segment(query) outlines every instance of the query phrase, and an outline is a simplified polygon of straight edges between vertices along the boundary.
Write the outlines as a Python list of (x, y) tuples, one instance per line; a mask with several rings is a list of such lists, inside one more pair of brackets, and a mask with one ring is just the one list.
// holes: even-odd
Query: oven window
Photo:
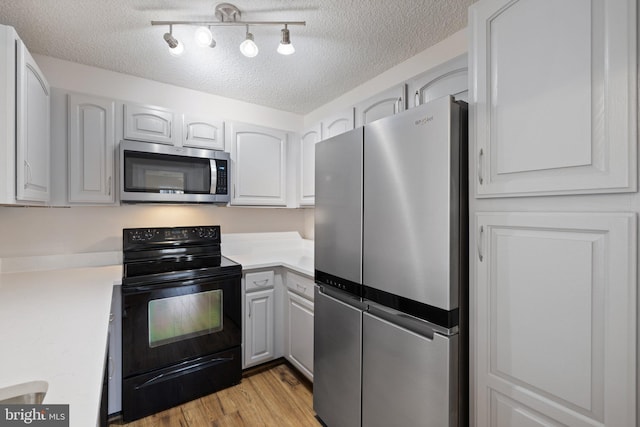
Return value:
[(204, 335), (218, 332), (223, 329), (223, 290), (215, 290), (148, 301), (149, 323), (149, 347), (152, 348)]

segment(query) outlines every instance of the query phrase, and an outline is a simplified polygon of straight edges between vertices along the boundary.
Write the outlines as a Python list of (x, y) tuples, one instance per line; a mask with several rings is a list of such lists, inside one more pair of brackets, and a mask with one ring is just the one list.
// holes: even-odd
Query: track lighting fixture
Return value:
[(215, 47), (216, 43), (211, 32), (211, 27), (240, 26), (246, 26), (245, 40), (240, 45), (240, 50), (245, 57), (254, 57), (258, 54), (259, 50), (254, 40), (254, 36), (249, 30), (249, 25), (284, 26), (281, 32), (281, 40), (276, 52), (285, 55), (289, 55), (296, 52), (290, 40), (289, 25), (297, 25), (306, 26), (306, 21), (244, 21), (240, 20), (241, 12), (236, 6), (228, 3), (222, 3), (215, 6), (215, 17), (219, 20), (215, 21), (151, 21), (151, 25), (169, 25), (169, 32), (164, 34), (164, 38), (170, 49), (170, 53), (175, 56), (179, 55), (184, 51), (184, 46), (173, 36), (172, 31), (173, 25), (180, 25), (197, 26), (195, 33), (196, 44), (203, 47)]
[(164, 39), (168, 45), (170, 50), (168, 51), (174, 56), (179, 56), (184, 52), (184, 47), (172, 34), (172, 24), (169, 27), (169, 32), (164, 34)]
[(290, 35), (286, 23), (284, 29), (281, 30), (282, 36), (281, 41), (277, 49), (277, 52), (283, 55), (290, 55), (294, 53), (295, 49), (290, 41)]

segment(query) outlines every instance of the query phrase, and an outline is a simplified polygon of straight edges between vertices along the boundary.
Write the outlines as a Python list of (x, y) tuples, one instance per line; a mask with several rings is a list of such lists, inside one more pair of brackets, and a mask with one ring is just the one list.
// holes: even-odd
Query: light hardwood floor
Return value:
[(320, 426), (314, 415), (312, 407), (312, 394), (310, 385), (294, 373), (292, 368), (285, 364), (281, 364), (266, 370), (243, 378), (241, 384), (127, 424), (117, 421), (110, 423), (110, 427), (122, 426), (131, 427), (154, 427), (158, 426), (175, 427), (229, 427), (284, 426), (297, 427)]

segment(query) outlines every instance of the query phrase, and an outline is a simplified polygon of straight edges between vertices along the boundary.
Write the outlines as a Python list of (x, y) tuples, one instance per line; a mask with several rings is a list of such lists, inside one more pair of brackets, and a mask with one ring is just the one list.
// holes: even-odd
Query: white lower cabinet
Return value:
[(314, 314), (314, 284), (313, 279), (281, 267), (273, 269), (258, 269), (245, 272), (243, 280), (243, 320), (243, 369), (284, 357), (301, 373), (312, 382), (313, 380)]
[(306, 377), (313, 382), (314, 327), (314, 282), (311, 278), (287, 270), (285, 274), (286, 293), (285, 322), (285, 358)]
[(275, 290), (274, 292), (274, 288), (252, 292), (247, 292), (245, 296), (244, 337), (244, 368), (264, 362), (268, 361), (274, 358), (274, 312)]
[(475, 402), (477, 427), (546, 426), (636, 426), (636, 261), (636, 216), (631, 213), (513, 213), (477, 213), (475, 226), (477, 247), (473, 247), (475, 271), (475, 314), (472, 323), (476, 324), (475, 351)]
[(286, 351), (285, 357), (291, 363), (303, 374), (310, 380), (313, 380), (314, 311), (314, 307), (313, 302), (296, 294), (289, 290), (287, 293), (287, 323), (286, 327), (288, 328)]

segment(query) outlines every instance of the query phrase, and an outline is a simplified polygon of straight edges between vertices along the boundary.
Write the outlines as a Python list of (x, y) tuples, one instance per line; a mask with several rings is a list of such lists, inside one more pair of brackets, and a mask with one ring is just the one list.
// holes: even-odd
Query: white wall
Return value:
[(297, 231), (302, 235), (305, 231), (305, 220), (304, 211), (300, 209), (284, 209), (200, 206), (190, 205), (178, 206), (140, 205), (126, 205), (118, 207), (27, 208), (13, 207), (0, 207), (0, 258), (97, 252), (118, 251), (122, 250), (122, 229), (141, 227), (213, 225), (220, 225), (223, 233), (281, 231)]
[(173, 109), (181, 112), (203, 114), (207, 114), (227, 120), (241, 121), (269, 127), (293, 131), (300, 131), (304, 117), (296, 114), (210, 94), (137, 77), (40, 55), (32, 55), (51, 86), (73, 91), (140, 103), (144, 103)]
[(304, 210), (304, 231), (303, 236), (307, 239), (314, 240), (315, 236), (314, 229), (315, 229), (314, 218), (314, 208), (309, 208)]

